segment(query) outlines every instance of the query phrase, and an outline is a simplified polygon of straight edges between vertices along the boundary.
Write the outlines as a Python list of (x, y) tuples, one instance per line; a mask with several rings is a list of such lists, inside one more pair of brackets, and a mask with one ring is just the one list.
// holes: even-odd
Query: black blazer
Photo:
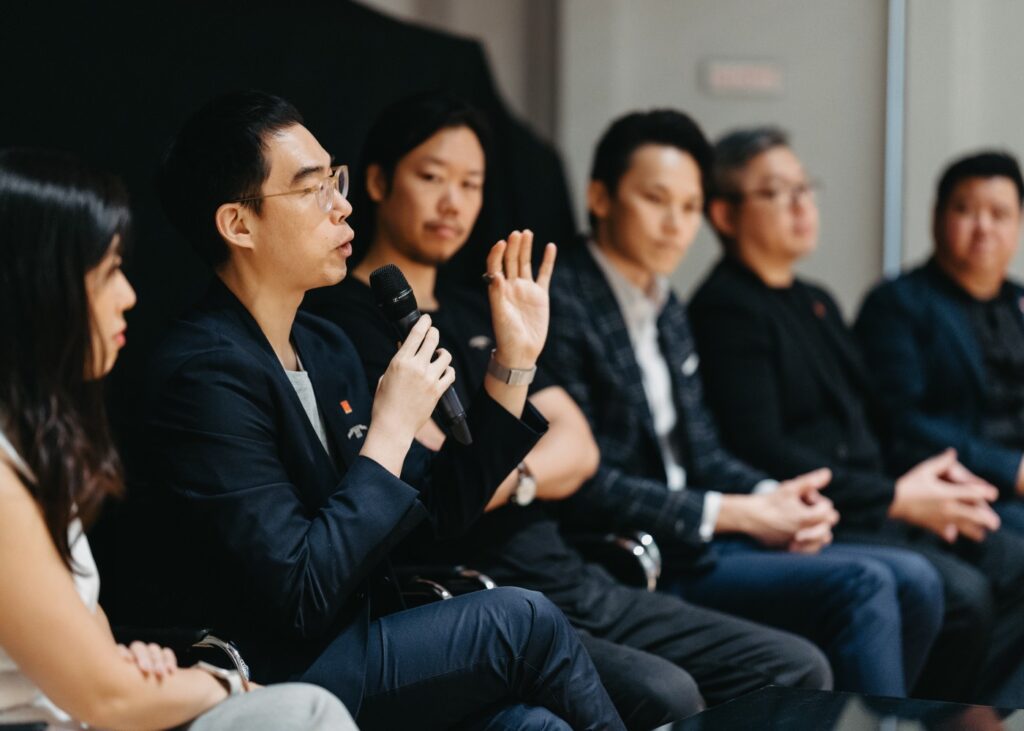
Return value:
[[(148, 377), (144, 427), (148, 506), (161, 512), (152, 524), (153, 542), (173, 544), (161, 573), (150, 571), (151, 578), (168, 585), (166, 614), (189, 624), (211, 624), (237, 641), (251, 663), (255, 678), (265, 682), (305, 677), (331, 688), (356, 715), (360, 703), (370, 611), (368, 589), (396, 544), (421, 520), (430, 520), (438, 534), (459, 533), (478, 516), (498, 484), (534, 445), (547, 424), (529, 406), (520, 422), (483, 393), (476, 398), (468, 418), (476, 442), (469, 448), (450, 442), (436, 457), (414, 445), (406, 460), (401, 481), (368, 457), (359, 456), (372, 408), (360, 360), (347, 337), (335, 325), (300, 311), (292, 329), (293, 342), (311, 379), (325, 424), (331, 455), (323, 449), (284, 370), (252, 316), (218, 279), (203, 303), (175, 325), (158, 350)], [(316, 662), (329, 643), (334, 664)]]
[(595, 476), (567, 501), (568, 519), (587, 527), (650, 531), (666, 549), (683, 549), (692, 557), (701, 557), (703, 564), (709, 560), (699, 533), (705, 490), (746, 493), (767, 476), (734, 458), (719, 443), (716, 428), (704, 405), (697, 358), (683, 305), (672, 294), (658, 320), (661, 349), (670, 369), (678, 421), (676, 435), (691, 487), (681, 491), (669, 491), (661, 455), (638, 364), (618, 304), (604, 276), (584, 243), (562, 250), (552, 287), (552, 328), (541, 360), (550, 375), (570, 393), (587, 417), (601, 452), (601, 463)]
[[(986, 371), (982, 353), (961, 298), (934, 263), (929, 263), (877, 287), (866, 298), (855, 328), (871, 373), (879, 389), (892, 438), (888, 444), (891, 460), (903, 469), (950, 446), (956, 448), (960, 460), (975, 473), (997, 485), (1007, 495), (1013, 495), (1022, 452), (983, 438), (980, 432), (986, 393)], [(1009, 281), (1017, 302), (1024, 296), (1024, 287)]]
[(872, 419), (871, 393), (858, 349), (833, 299), (824, 290), (798, 280), (794, 286), (803, 289), (833, 358), (845, 372), (847, 384), (837, 383), (819, 351), (803, 335), (804, 327), (757, 276), (729, 257), (721, 259), (690, 301), (690, 315), (702, 360), (708, 402), (717, 419), (724, 442), (740, 456), (782, 480), (824, 466), (832, 468), (833, 480), (825, 491), (843, 515), (840, 527), (874, 528), (883, 522), (894, 492), (894, 482), (884, 471), (876, 436), (864, 424)]

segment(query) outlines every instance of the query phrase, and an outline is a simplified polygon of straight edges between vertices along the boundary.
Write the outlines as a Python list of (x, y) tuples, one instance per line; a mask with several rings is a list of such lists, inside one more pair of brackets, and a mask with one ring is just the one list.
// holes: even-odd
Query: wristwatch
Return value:
[(203, 661), (199, 661), (194, 667), (204, 670), (220, 682), (225, 688), (230, 696), (238, 695), (248, 691), (247, 683), (243, 682), (242, 676), (239, 672), (232, 670), (227, 670)]
[(528, 505), (535, 499), (537, 487), (536, 480), (527, 466), (524, 462), (520, 462), (517, 467), (518, 477), (517, 483), (510, 497), (511, 502), (519, 506), (524, 506)]
[(529, 369), (525, 369), (509, 368), (499, 363), (495, 356), (496, 351), (492, 350), (490, 359), (487, 368), (487, 372), (500, 381), (506, 384), (515, 386), (528, 385), (533, 382), (537, 370), (536, 366)]

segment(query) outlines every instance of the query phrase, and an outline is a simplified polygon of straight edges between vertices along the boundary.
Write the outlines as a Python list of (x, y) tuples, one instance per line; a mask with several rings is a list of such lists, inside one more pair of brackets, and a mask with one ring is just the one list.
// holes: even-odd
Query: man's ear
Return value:
[(374, 163), (368, 166), (366, 173), (366, 190), (371, 201), (377, 204), (381, 203), (387, 195), (388, 189), (388, 184), (383, 169), (379, 164)]
[(609, 216), (611, 204), (611, 198), (608, 190), (603, 181), (595, 180), (591, 180), (587, 189), (587, 199), (588, 211), (595, 217), (600, 220), (607, 218)]
[(215, 213), (215, 222), (218, 232), (228, 245), (251, 250), (255, 248), (252, 237), (251, 224), (255, 216), (254, 211), (240, 203), (233, 202), (222, 204)]
[(719, 232), (731, 239), (736, 239), (736, 228), (733, 217), (734, 212), (732, 204), (723, 198), (717, 197), (711, 200), (708, 206), (708, 217), (713, 227)]

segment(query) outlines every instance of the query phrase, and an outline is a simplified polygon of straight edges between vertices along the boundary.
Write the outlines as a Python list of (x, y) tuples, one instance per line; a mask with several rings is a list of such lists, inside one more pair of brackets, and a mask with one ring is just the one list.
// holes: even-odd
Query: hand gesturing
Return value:
[(535, 281), (532, 271), (531, 258), (533, 235), (531, 231), (513, 231), (506, 240), (500, 241), (492, 247), (487, 259), (487, 274), (490, 282), (488, 292), (496, 343), (496, 360), (508, 368), (532, 368), (543, 347), (547, 335), (549, 319), (549, 305), (548, 290), (556, 256), (556, 245), (548, 243)]

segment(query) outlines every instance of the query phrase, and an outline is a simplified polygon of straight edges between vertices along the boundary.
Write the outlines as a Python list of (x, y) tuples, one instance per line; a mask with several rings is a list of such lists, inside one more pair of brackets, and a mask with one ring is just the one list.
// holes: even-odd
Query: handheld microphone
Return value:
[[(386, 318), (395, 326), (400, 338), (404, 340), (421, 315), (417, 305), (413, 291), (399, 268), (393, 264), (386, 264), (370, 274), (370, 285), (377, 303)], [(444, 392), (438, 404), (437, 411), (443, 424), (460, 444), (471, 445), (472, 439), (466, 420), (466, 413), (452, 385)]]

